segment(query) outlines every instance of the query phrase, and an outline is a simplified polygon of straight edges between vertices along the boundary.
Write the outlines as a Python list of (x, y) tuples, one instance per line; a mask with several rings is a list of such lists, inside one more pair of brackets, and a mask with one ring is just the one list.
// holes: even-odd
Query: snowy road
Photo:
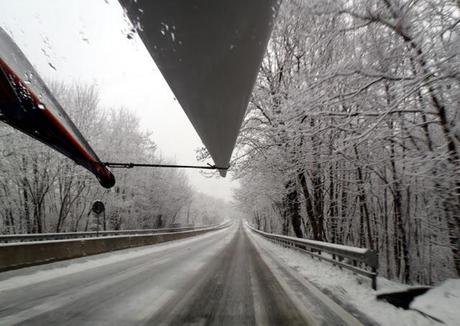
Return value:
[(194, 238), (137, 249), (133, 249), (30, 268), (0, 274), (0, 325), (180, 325), (184, 324), (205, 325), (355, 325), (360, 324), (350, 315), (319, 297), (300, 280), (288, 272), (250, 239), (255, 236), (250, 234), (240, 225)]

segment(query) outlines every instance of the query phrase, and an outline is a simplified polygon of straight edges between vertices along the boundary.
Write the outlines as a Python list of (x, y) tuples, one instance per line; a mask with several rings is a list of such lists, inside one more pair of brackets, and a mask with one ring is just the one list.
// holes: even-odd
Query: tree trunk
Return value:
[(291, 181), (287, 183), (286, 188), (288, 189), (287, 200), (287, 204), (290, 217), (293, 230), (297, 238), (303, 238), (303, 233), (301, 228), (302, 220), (300, 213), (300, 206), (298, 196), (298, 192), (294, 183)]

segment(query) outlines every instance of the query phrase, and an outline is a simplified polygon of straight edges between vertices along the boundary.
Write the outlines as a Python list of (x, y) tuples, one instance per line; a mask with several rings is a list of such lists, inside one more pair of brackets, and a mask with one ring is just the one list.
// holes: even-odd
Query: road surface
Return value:
[(316, 297), (315, 293), (304, 286), (302, 281), (295, 277), (251, 240), (254, 236), (239, 223), (229, 228), (189, 239), (136, 249), (132, 249), (8, 272), (0, 273), (0, 325), (213, 325), (337, 325), (358, 324), (356, 320), (339, 309)]

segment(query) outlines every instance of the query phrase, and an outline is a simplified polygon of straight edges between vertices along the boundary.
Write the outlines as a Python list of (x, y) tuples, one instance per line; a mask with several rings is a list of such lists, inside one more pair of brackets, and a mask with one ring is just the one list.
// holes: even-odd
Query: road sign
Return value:
[(92, 211), (96, 214), (98, 215), (104, 212), (105, 211), (105, 207), (102, 201), (97, 200), (97, 201), (94, 202), (92, 206)]

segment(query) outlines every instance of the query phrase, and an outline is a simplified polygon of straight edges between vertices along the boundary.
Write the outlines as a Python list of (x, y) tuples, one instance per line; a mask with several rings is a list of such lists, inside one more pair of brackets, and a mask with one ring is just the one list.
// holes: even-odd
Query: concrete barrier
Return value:
[(225, 224), (220, 226), (204, 229), (187, 231), (170, 233), (160, 233), (148, 235), (134, 235), (93, 238), (62, 240), (33, 242), (23, 243), (16, 243), (0, 245), (0, 271), (4, 271), (14, 269), (57, 261), (87, 256), (118, 250), (149, 245), (186, 238), (217, 230), (228, 227), (231, 224)]

